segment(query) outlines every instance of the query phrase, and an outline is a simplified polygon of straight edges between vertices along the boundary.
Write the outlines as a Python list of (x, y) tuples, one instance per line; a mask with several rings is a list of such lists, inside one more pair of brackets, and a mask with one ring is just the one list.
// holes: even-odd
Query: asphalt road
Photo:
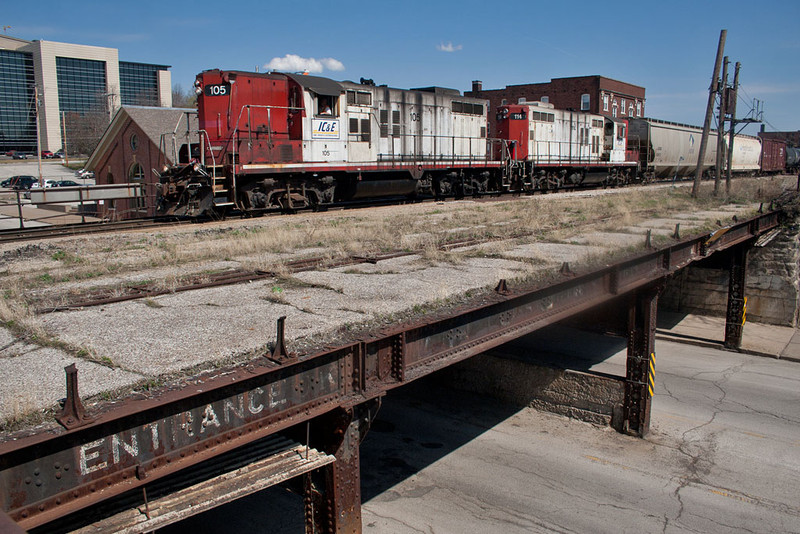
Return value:
[[(800, 364), (658, 340), (658, 367), (650, 433), (645, 440), (526, 408), (521, 409), (446, 388), (433, 377), (407, 386), (388, 396), (362, 447), (363, 530), (367, 533), (389, 533), (672, 532), (800, 532)], [(302, 532), (301, 499), (277, 487), (187, 521), (163, 532)], [(599, 364), (607, 372), (624, 368), (624, 351)], [(573, 335), (568, 350), (579, 350), (581, 345)], [(598, 340), (588, 337), (585, 342), (595, 347)]]

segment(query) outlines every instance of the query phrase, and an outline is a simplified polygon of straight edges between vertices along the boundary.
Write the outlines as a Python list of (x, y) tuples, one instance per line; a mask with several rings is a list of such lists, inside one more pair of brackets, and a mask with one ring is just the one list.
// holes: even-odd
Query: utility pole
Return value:
[(723, 55), (727, 30), (721, 30), (716, 58), (709, 95), (705, 120), (701, 140), (695, 177), (691, 195), (694, 199), (698, 196), (702, 174), (702, 169), (709, 135), (711, 118), (713, 114), (715, 99), (718, 87), (718, 78)]
[(732, 167), (732, 161), (736, 120), (736, 107), (738, 95), (739, 72), (740, 72), (741, 63), (737, 62), (735, 66), (735, 71), (733, 85), (728, 95), (728, 108), (730, 115), (730, 129), (728, 147), (727, 162), (726, 185), (726, 196), (730, 195)]
[(61, 116), (62, 138), (62, 148), (65, 160), (65, 164), (68, 168), (69, 164), (67, 145), (66, 129), (65, 122), (65, 112), (61, 110)]
[(723, 63), (722, 83), (718, 91), (720, 98), (720, 102), (718, 114), (717, 142), (715, 163), (714, 196), (718, 195), (721, 179), (721, 175), (724, 171), (724, 167), (726, 159), (724, 153), (724, 130), (725, 118), (727, 113), (725, 97), (725, 91), (727, 87), (729, 58), (725, 55)]
[(36, 124), (37, 146), (38, 175), (39, 181), (39, 186), (43, 188), (44, 185), (42, 173), (41, 152), (41, 139), (39, 115), (39, 97), (38, 86), (34, 86), (34, 98), (35, 120)]

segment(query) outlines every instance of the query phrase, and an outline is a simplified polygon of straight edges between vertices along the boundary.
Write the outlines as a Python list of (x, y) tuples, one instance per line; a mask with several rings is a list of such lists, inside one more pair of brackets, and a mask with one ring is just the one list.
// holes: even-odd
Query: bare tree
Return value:
[(196, 95), (190, 89), (184, 90), (180, 84), (174, 84), (172, 91), (172, 106), (176, 108), (194, 108), (196, 105)]
[(64, 130), (69, 145), (70, 153), (89, 155), (95, 148), (110, 122), (108, 100), (108, 95), (100, 93), (96, 96), (94, 105), (80, 112), (72, 111), (64, 114)]

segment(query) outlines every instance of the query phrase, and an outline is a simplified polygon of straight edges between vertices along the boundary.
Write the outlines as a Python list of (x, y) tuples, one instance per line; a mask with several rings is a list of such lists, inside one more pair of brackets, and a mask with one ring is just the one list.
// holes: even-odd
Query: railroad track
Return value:
[[(15, 242), (21, 242), (98, 233), (160, 228), (186, 224), (207, 222), (216, 219), (185, 219), (181, 218), (159, 219), (147, 218), (113, 222), (81, 223), (9, 230), (0, 230), (0, 244)], [(406, 198), (397, 198), (371, 199), (338, 203), (325, 206), (322, 210), (329, 211), (355, 209), (427, 202), (437, 202), (445, 200), (458, 200), (467, 199), (488, 202), (501, 200), (509, 196), (513, 196), (551, 193), (572, 193), (584, 191), (595, 191), (600, 188), (573, 187), (575, 188), (564, 188), (558, 191), (541, 191), (526, 193), (515, 192), (489, 193), (479, 196), (410, 199)], [(275, 209), (263, 211), (263, 215), (286, 214), (286, 210)], [(299, 210), (292, 210), (291, 213), (303, 211), (312, 211), (312, 207)], [(246, 217), (247, 215), (232, 212), (231, 217), (241, 216)]]
[[(182, 279), (176, 286), (168, 288), (158, 284), (133, 285), (129, 284), (121, 287), (106, 288), (74, 296), (72, 301), (65, 304), (35, 306), (35, 313), (40, 314), (64, 311), (104, 305), (126, 301), (150, 298), (166, 294), (190, 291), (207, 288), (231, 285), (272, 278), (318, 269), (330, 269), (367, 263), (374, 264), (380, 261), (423, 253), (422, 250), (398, 251), (367, 256), (353, 255), (337, 259), (317, 257), (294, 260), (283, 264), (280, 273), (274, 271), (234, 269), (219, 273), (190, 275)], [(437, 248), (445, 252), (460, 248), (480, 245), (494, 241), (523, 238), (532, 235), (534, 231), (518, 231), (507, 235), (489, 237), (478, 239), (455, 240), (440, 244)], [(597, 224), (607, 221), (609, 217), (594, 217), (586, 224)]]
[(190, 223), (194, 221), (177, 219), (164, 220), (152, 219), (136, 219), (126, 221), (114, 222), (80, 223), (9, 230), (0, 230), (0, 244), (66, 237), (71, 237), (88, 234), (168, 227)]

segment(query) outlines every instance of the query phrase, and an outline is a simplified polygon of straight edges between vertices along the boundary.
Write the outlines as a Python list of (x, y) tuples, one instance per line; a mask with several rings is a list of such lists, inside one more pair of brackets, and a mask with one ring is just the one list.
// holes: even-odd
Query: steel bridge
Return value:
[(0, 442), (0, 530), (13, 532), (39, 528), (78, 528), (80, 532), (147, 532), (289, 479), (304, 496), (306, 532), (361, 532), (361, 507), (359, 446), (387, 391), (554, 323), (602, 306), (622, 306), (628, 347), (622, 431), (643, 437), (649, 428), (657, 301), (668, 277), (691, 264), (713, 256), (730, 271), (725, 346), (732, 349), (740, 347), (744, 315), (744, 292), (747, 252), (757, 239), (778, 227), (778, 213), (770, 212), (719, 230), (710, 235), (694, 238), (576, 277), (566, 268), (560, 279), (543, 288), (510, 288), (501, 280), (495, 292), (466, 309), (391, 329), (356, 342), (304, 355), (290, 354), (284, 345), (282, 318), (273, 352), (244, 366), (192, 380), (154, 396), (128, 398), (87, 412), (81, 404), (75, 367), (67, 368), (67, 396), (59, 423)]

